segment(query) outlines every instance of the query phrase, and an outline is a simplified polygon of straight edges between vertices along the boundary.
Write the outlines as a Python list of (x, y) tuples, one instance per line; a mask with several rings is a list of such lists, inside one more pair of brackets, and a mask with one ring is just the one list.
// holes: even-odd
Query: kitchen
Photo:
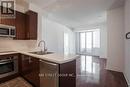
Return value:
[[(2, 83), (11, 79), (18, 77), (22, 77), (26, 80), (31, 84), (36, 87), (59, 87), (72, 86), (74, 87), (76, 84), (76, 77), (75, 79), (76, 71), (76, 59), (80, 57), (79, 56), (74, 54), (66, 54), (66, 55), (55, 53), (53, 50), (49, 51), (48, 50), (46, 45), (47, 43), (43, 40), (39, 40), (38, 24), (38, 19), (39, 14), (36, 12), (31, 10), (27, 10), (26, 13), (21, 12), (18, 10), (17, 9), (18, 7), (16, 3), (16, 9), (14, 13), (14, 18), (3, 18), (5, 17), (5, 13), (4, 15), (1, 15), (0, 26), (0, 41), (1, 46), (0, 51), (1, 49), (0, 56), (0, 61), (1, 59), (0, 66), (0, 83)], [(55, 77), (43, 76), (45, 74), (56, 74), (56, 76)], [(72, 75), (67, 78), (57, 75), (63, 75), (61, 74), (65, 74), (70, 75), (68, 74)], [(7, 8), (1, 7), (1, 9), (5, 9)], [(62, 84), (66, 81), (66, 85)], [(15, 2), (18, 3), (23, 2), (20, 0), (20, 2)], [(10, 16), (7, 13), (8, 17)]]
[(125, 28), (129, 28), (129, 9), (130, 4), (129, 0), (80, 0), (31, 0), (0, 0), (0, 87), (129, 87), (129, 68), (127, 65), (129, 61), (129, 56), (128, 39), (124, 38), (125, 34), (130, 31)]

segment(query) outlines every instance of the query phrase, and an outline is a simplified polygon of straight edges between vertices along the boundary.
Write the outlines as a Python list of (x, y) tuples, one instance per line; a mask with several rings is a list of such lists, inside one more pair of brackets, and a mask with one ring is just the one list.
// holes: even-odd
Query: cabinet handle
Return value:
[(50, 65), (57, 66), (58, 64), (48, 62), (41, 60), (39, 61), (47, 64)]
[(29, 63), (32, 63), (31, 57), (29, 57)]

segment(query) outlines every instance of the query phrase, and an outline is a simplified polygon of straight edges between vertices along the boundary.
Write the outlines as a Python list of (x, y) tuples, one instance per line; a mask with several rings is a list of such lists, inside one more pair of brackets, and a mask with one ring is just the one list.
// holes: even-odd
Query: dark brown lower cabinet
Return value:
[(22, 55), (21, 60), (22, 61), (21, 64), (21, 75), (28, 81), (36, 87), (76, 87), (76, 60), (66, 63), (62, 64), (58, 64), (47, 61), (32, 57), (24, 55)]
[[(59, 65), (59, 72), (61, 75), (65, 75), (65, 76), (61, 76), (61, 77), (59, 77), (59, 87), (76, 87), (76, 60), (62, 64)], [(66, 76), (67, 75), (67, 76)]]
[(39, 71), (39, 59), (37, 58), (29, 57), (31, 56), (22, 55), (21, 58), (21, 75), (28, 81), (33, 85), (36, 87), (41, 87), (39, 86), (40, 84)]

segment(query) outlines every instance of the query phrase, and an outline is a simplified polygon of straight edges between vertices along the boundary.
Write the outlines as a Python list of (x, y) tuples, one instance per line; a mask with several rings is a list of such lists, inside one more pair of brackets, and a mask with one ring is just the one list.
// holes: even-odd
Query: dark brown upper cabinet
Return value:
[(15, 17), (13, 18), (1, 18), (0, 20), (0, 24), (8, 25), (11, 26), (15, 26), (16, 30), (16, 37), (13, 39), (18, 40), (25, 40), (26, 38), (26, 30), (25, 32), (26, 28), (26, 24), (25, 26), (26, 22), (26, 14), (16, 11), (15, 12)]
[(28, 40), (37, 40), (37, 30), (38, 18), (38, 14), (36, 12), (29, 10), (30, 11), (26, 12), (26, 29), (27, 35), (26, 36)]
[(16, 14), (15, 27), (16, 25), (16, 38), (14, 39), (21, 40), (37, 40), (37, 22), (38, 24), (37, 20), (38, 14), (35, 12), (29, 10), (29, 11), (26, 12), (26, 14), (22, 13), (17, 11)]
[(18, 40), (25, 40), (26, 38), (26, 15), (23, 13), (16, 11), (16, 18), (15, 23), (16, 31), (16, 35), (15, 39)]
[(15, 26), (15, 18), (1, 18), (0, 24), (8, 25), (13, 26)]
[[(13, 18), (8, 18), (4, 17), (6, 18), (1, 18), (1, 13), (0, 15), (0, 24), (8, 25), (11, 26), (15, 26), (15, 17)], [(0, 8), (1, 10), (1, 5)]]
[(8, 25), (13, 26), (17, 27), (16, 28), (16, 37), (13, 39), (18, 40), (37, 40), (37, 30), (38, 18), (38, 14), (37, 13), (30, 10), (25, 13), (23, 13), (16, 11), (16, 17), (14, 18), (4, 18), (0, 19), (0, 24)]

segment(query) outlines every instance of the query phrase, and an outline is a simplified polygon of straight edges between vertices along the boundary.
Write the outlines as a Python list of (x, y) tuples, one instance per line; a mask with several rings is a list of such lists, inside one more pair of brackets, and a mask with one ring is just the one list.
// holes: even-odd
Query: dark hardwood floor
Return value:
[(79, 87), (128, 87), (125, 79), (123, 73), (111, 71), (105, 69), (106, 65), (106, 61), (107, 60), (96, 57), (88, 56), (81, 56), (81, 58), (79, 59), (77, 59), (77, 79), (76, 86)]

